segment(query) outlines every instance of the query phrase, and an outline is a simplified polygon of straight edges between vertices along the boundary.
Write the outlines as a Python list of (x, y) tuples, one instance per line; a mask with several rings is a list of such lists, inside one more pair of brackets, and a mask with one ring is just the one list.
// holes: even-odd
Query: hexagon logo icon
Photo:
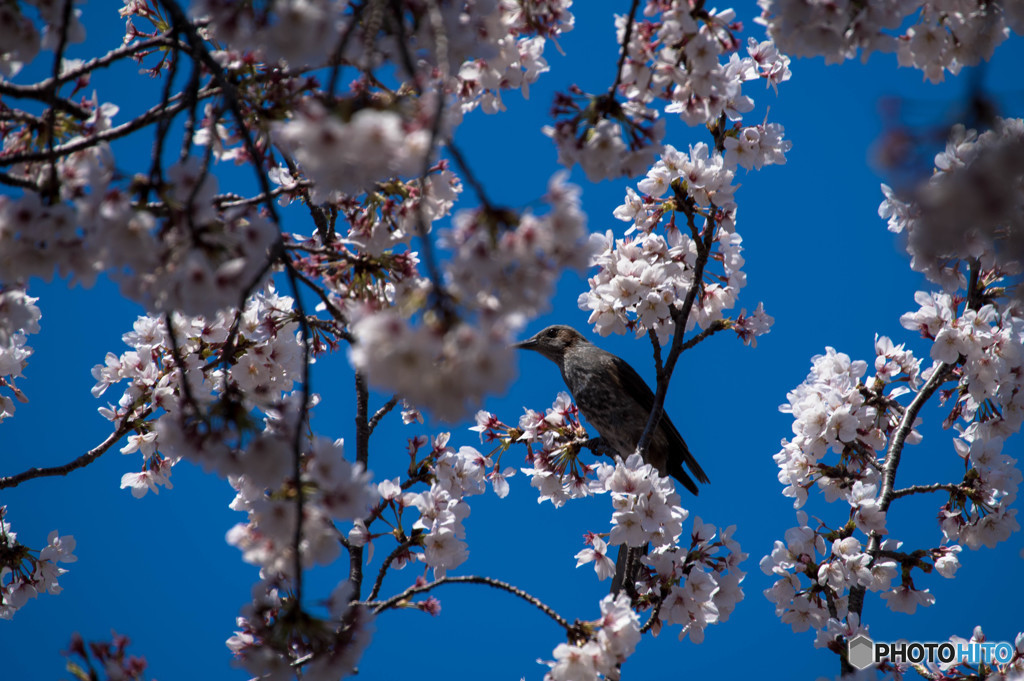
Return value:
[(874, 664), (874, 645), (872, 640), (865, 635), (861, 634), (848, 641), (848, 659), (851, 665), (858, 670), (862, 670)]

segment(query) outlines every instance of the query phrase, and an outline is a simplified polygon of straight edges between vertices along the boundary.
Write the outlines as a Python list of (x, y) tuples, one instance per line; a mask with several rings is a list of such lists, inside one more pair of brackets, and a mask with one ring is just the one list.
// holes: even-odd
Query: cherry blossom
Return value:
[(927, 0), (888, 0), (863, 5), (855, 3), (811, 3), (794, 0), (758, 0), (763, 13), (757, 21), (767, 27), (768, 33), (780, 48), (796, 56), (824, 56), (826, 63), (838, 63), (859, 55), (865, 61), (872, 52), (897, 52), (900, 65), (918, 69), (932, 82), (942, 81), (946, 70), (955, 75), (965, 66), (971, 66), (989, 58), (997, 45), (1008, 37), (1011, 27), (1019, 33), (1022, 26), (1020, 9), (1012, 2), (987, 3), (974, 0), (958, 0), (954, 2), (934, 2)]
[(57, 530), (50, 531), (46, 545), (42, 549), (34, 550), (18, 541), (18, 536), (6, 519), (7, 507), (3, 505), (0, 509), (0, 593), (0, 619), (12, 619), (17, 610), (42, 593), (58, 594), (63, 590), (57, 579), (68, 571), (57, 564), (76, 562), (78, 558), (72, 553), (77, 545), (73, 536), (60, 536)]

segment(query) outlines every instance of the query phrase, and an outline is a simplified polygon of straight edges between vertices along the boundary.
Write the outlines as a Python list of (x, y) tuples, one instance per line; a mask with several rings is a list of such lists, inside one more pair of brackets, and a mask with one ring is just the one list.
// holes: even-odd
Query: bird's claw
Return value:
[(605, 455), (610, 457), (614, 457), (615, 453), (606, 440), (602, 437), (599, 436), (590, 438), (580, 443), (580, 447), (585, 447), (591, 450), (591, 452), (598, 456)]

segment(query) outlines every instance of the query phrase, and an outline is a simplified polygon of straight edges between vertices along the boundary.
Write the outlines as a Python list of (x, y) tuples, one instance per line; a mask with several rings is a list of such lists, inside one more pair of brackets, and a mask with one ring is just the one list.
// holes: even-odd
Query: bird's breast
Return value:
[(582, 414), (590, 425), (613, 447), (624, 457), (632, 453), (645, 425), (648, 414), (632, 397), (625, 393), (621, 384), (613, 374), (610, 366), (599, 363), (582, 363), (568, 361), (563, 368), (563, 378)]

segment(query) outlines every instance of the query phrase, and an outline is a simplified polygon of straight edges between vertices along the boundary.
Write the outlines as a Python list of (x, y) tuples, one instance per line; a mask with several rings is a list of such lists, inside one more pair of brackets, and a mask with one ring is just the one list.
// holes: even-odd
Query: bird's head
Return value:
[(554, 361), (560, 363), (566, 352), (571, 348), (580, 344), (588, 343), (585, 337), (571, 327), (564, 325), (553, 325), (542, 330), (530, 338), (514, 345), (517, 348), (533, 350)]

